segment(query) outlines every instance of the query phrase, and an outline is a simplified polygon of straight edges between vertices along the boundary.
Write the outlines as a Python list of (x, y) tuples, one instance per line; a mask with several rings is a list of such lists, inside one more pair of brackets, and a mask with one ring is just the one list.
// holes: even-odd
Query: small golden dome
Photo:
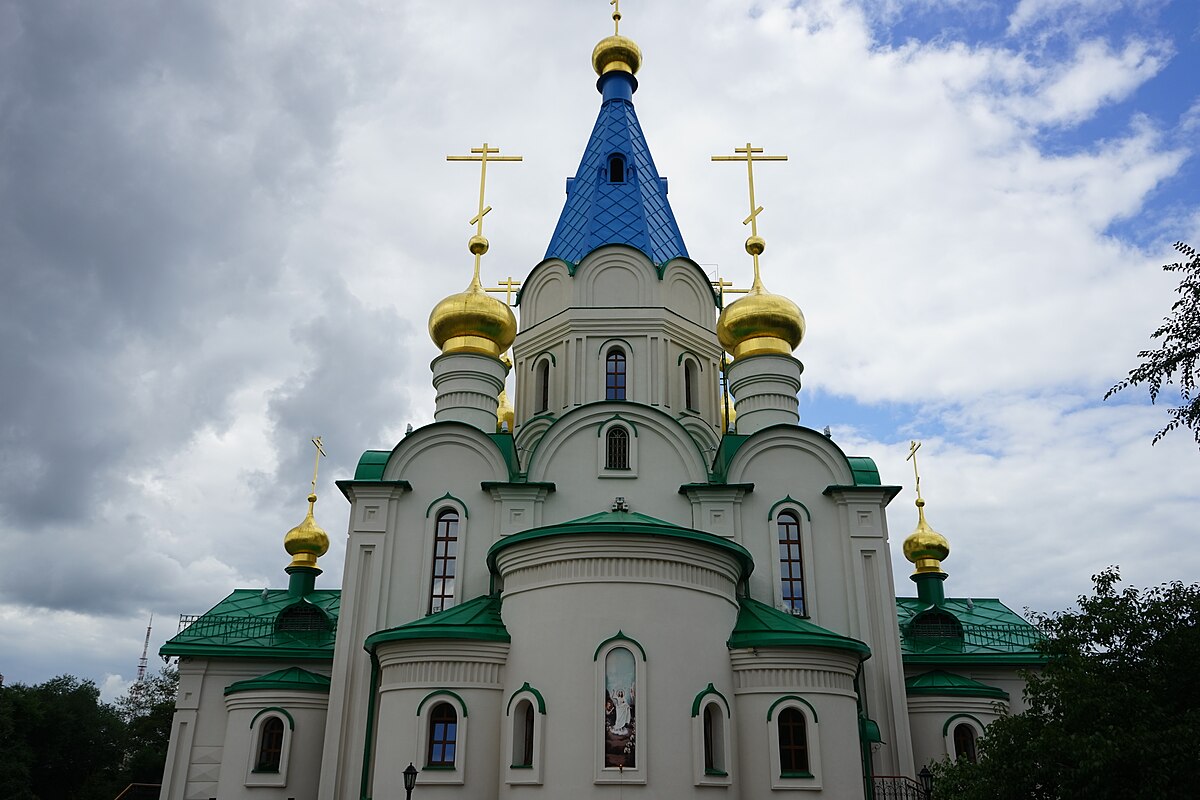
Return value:
[(639, 47), (632, 39), (619, 35), (613, 35), (603, 39), (595, 46), (592, 56), (593, 67), (597, 74), (601, 76), (612, 71), (621, 71), (636, 75), (642, 60), (642, 55)]
[(444, 299), (435, 306), (430, 315), (428, 326), (430, 336), (443, 353), (477, 353), (497, 357), (508, 349), (515, 338), (517, 327), (515, 316), (507, 304), (487, 294), (477, 280), (473, 279), (467, 290)]
[(329, 550), (329, 538), (326, 532), (316, 524), (313, 511), (317, 496), (311, 493), (308, 497), (309, 508), (304, 520), (285, 535), (284, 546), (288, 554), (294, 556), (288, 567), (301, 567), (316, 568), (317, 559)]
[(722, 397), (721, 408), (722, 431), (734, 432), (736, 429), (736, 421), (737, 415), (733, 398), (729, 398), (728, 406), (724, 401)]
[(497, 410), (497, 431), (500, 432), (503, 428), (503, 424), (507, 422), (507, 431), (511, 432), (513, 428), (515, 416), (515, 412), (514, 408), (510, 402), (506, 390), (502, 390), (498, 396), (499, 404)]
[(801, 342), (805, 333), (805, 319), (797, 305), (788, 298), (767, 292), (760, 281), (756, 281), (745, 297), (731, 303), (722, 310), (717, 325), (717, 333), (720, 343), (735, 359), (758, 354), (790, 354)]
[(925, 501), (919, 497), (916, 501), (919, 514), (917, 529), (907, 537), (903, 544), (904, 557), (916, 566), (915, 574), (930, 573), (939, 573), (943, 571), (940, 562), (948, 557), (950, 549), (947, 539), (928, 525), (924, 513)]

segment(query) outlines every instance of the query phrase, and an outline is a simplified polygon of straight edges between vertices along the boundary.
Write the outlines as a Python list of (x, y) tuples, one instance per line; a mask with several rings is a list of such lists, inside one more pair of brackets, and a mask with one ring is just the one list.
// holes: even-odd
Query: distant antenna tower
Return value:
[(136, 681), (138, 684), (144, 680), (148, 663), (148, 650), (151, 634), (153, 618), (153, 614), (151, 614), (146, 632), (143, 649), (138, 665)]

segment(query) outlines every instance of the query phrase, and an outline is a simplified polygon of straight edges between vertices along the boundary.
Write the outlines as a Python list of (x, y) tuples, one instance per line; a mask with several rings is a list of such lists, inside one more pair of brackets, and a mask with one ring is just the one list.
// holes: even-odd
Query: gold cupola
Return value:
[(608, 73), (617, 71), (635, 75), (641, 65), (642, 55), (639, 46), (631, 39), (619, 34), (619, 24), (622, 17), (619, 8), (619, 2), (613, 2), (614, 10), (612, 16), (614, 23), (614, 34), (603, 39), (595, 46), (592, 55), (592, 64), (597, 75), (602, 77)]
[(298, 525), (292, 528), (284, 537), (284, 548), (293, 558), (287, 569), (298, 568), (317, 569), (317, 560), (329, 550), (329, 536), (315, 521), (314, 508), (317, 497), (314, 492), (308, 496), (309, 508), (304, 520)]
[(929, 573), (945, 574), (940, 562), (948, 557), (950, 550), (947, 538), (930, 527), (926, 520), (924, 512), (925, 501), (919, 496), (915, 503), (918, 509), (918, 523), (916, 529), (904, 540), (903, 551), (905, 558), (916, 566), (914, 575)]
[[(501, 390), (498, 396), (498, 405), (496, 414), (497, 420), (496, 428), (497, 432), (512, 432), (515, 418), (515, 410), (508, 397), (506, 388)], [(501, 357), (501, 361), (508, 367), (511, 368), (512, 362), (507, 353)]]
[[(805, 332), (805, 318), (797, 305), (786, 297), (768, 292), (757, 275), (745, 297), (731, 303), (722, 310), (717, 323), (717, 336), (722, 346), (736, 360), (750, 355), (769, 354), (790, 355), (803, 339)], [(747, 240), (747, 251), (756, 256), (750, 245), (756, 245), (758, 254), (762, 252), (761, 244)]]
[[(476, 353), (496, 357), (507, 350), (515, 339), (517, 324), (515, 317), (508, 305), (486, 293), (476, 273), (466, 290), (445, 298), (436, 305), (430, 314), (428, 326), (431, 338), (443, 353)], [(472, 236), (472, 253), (480, 243), (486, 252), (487, 241), (478, 242)]]

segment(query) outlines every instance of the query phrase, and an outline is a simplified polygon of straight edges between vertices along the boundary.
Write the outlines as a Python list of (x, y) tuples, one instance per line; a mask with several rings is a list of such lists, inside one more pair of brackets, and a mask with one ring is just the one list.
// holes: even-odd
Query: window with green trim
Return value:
[(630, 468), (630, 448), (629, 435), (625, 428), (618, 426), (614, 426), (606, 432), (605, 468), (612, 470), (626, 470)]
[(954, 728), (953, 739), (956, 758), (960, 760), (964, 759), (972, 763), (977, 762), (976, 731), (972, 726), (966, 723), (960, 723)]
[(724, 715), (721, 707), (714, 703), (709, 703), (704, 706), (702, 721), (703, 731), (703, 757), (705, 774), (715, 776), (726, 776), (724, 733)]
[(533, 766), (534, 750), (534, 739), (535, 711), (531, 702), (527, 699), (523, 699), (517, 705), (513, 721), (513, 755), (512, 766), (525, 768)]
[(804, 570), (800, 523), (798, 517), (792, 511), (782, 511), (777, 518), (777, 527), (779, 550), (781, 597), (784, 609), (797, 616), (807, 616), (804, 586)]
[(537, 393), (537, 413), (547, 412), (549, 408), (549, 381), (550, 361), (547, 357), (537, 367), (537, 375), (535, 388)]
[(452, 509), (446, 509), (439, 512), (436, 521), (429, 613), (435, 613), (451, 607), (455, 604), (455, 582), (459, 524), (459, 513)]
[(263, 723), (260, 728), (258, 752), (255, 769), (256, 772), (278, 772), (280, 767), (284, 736), (284, 725), (283, 720), (276, 716), (269, 716)]
[(780, 767), (782, 777), (809, 774), (809, 765), (806, 719), (803, 713), (795, 707), (784, 707), (777, 717)]
[(457, 713), (453, 706), (444, 702), (436, 705), (431, 711), (429, 717), (428, 743), (426, 767), (453, 767), (455, 763), (457, 740)]

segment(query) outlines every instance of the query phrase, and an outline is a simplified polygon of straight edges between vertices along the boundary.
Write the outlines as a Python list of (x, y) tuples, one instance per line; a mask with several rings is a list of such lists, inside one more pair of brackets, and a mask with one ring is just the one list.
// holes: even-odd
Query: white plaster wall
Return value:
[[(694, 697), (710, 683), (732, 701), (732, 682), (726, 640), (738, 614), (732, 591), (737, 568), (731, 556), (700, 546), (647, 537), (563, 537), (515, 545), (500, 552), (499, 567), (505, 578), (503, 615), (513, 641), (505, 676), (505, 698), (526, 682), (541, 691), (546, 701), (544, 744), (544, 787), (501, 785), (501, 797), (691, 797), (700, 794), (694, 785), (691, 707)], [(646, 648), (644, 682), (636, 691), (640, 775), (597, 771), (603, 721), (597, 647), (620, 631)], [(717, 790), (722, 797), (740, 797), (737, 785)], [(595, 783), (598, 779), (630, 781), (620, 787)], [(736, 777), (739, 768), (735, 757), (728, 770)]]
[[(914, 760), (918, 770), (929, 763), (942, 760), (948, 757), (947, 736), (943, 731), (948, 720), (961, 714), (968, 714), (975, 719), (985, 728), (1007, 711), (1007, 702), (984, 698), (921, 696), (909, 697), (908, 705), (913, 741)], [(952, 735), (955, 721), (950, 726), (948, 735)]]
[[(269, 800), (312, 800), (317, 797), (328, 697), (325, 693), (259, 690), (234, 694), (225, 698), (227, 708), (225, 741), (220, 780), (216, 797), (231, 800), (239, 798), (265, 798)], [(286, 749), (286, 763), (281, 763), (280, 786), (246, 785), (259, 744), (252, 737), (252, 721), (261, 710), (272, 707), (282, 708), (291, 715), (295, 726), (285, 735), (290, 737)]]

